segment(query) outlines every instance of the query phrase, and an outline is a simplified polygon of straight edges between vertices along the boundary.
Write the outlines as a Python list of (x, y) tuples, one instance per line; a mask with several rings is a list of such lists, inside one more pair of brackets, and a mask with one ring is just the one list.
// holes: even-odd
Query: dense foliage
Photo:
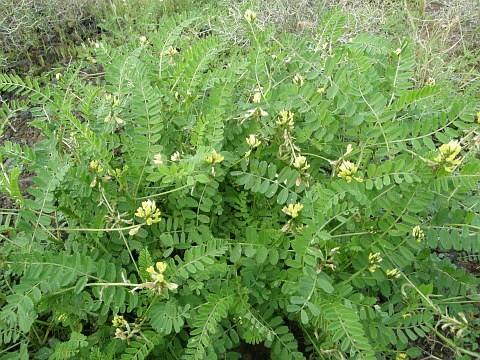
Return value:
[[(100, 85), (81, 79), (82, 63), (43, 83), (6, 74), (0, 75), (0, 89), (26, 96), (44, 138), (32, 149), (6, 143), (0, 153), (11, 161), (3, 171), (2, 190), (16, 200), (20, 209), (3, 214), (0, 337), (4, 359), (71, 359), (143, 359), (149, 354), (156, 359), (237, 359), (248, 344), (264, 344), (273, 359), (331, 358), (373, 359), (418, 357), (422, 337), (435, 337), (461, 358), (477, 357), (480, 332), (478, 280), (443, 254), (453, 250), (461, 256), (478, 256), (480, 242), (478, 128), (473, 101), (445, 97), (439, 85), (417, 86), (413, 74), (415, 67), (414, 52), (408, 41), (396, 45), (376, 36), (360, 35), (343, 44), (338, 42), (345, 19), (342, 13), (329, 12), (314, 38), (276, 37), (274, 31), (257, 26), (254, 12), (247, 10), (243, 21), (249, 41), (242, 48), (218, 36), (193, 15), (185, 14), (165, 18), (159, 31), (115, 48), (105, 42), (96, 44), (91, 60), (103, 65), (106, 74)], [(22, 196), (17, 179), (23, 168), (35, 174), (28, 196)]]

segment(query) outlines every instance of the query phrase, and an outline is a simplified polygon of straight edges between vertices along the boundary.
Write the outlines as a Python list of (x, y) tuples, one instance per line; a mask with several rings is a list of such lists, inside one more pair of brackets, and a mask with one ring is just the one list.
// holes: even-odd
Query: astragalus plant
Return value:
[[(459, 358), (477, 357), (479, 336), (478, 279), (452, 261), (446, 252), (478, 257), (480, 220), (478, 186), (480, 167), (478, 155), (479, 126), (473, 101), (445, 96), (441, 85), (416, 86), (414, 52), (408, 41), (397, 44), (362, 34), (345, 43), (339, 42), (345, 15), (333, 11), (325, 19), (321, 32), (311, 38), (280, 36), (258, 25), (254, 10), (247, 10), (243, 19), (249, 43), (239, 47), (210, 31), (195, 32), (202, 27), (202, 19), (188, 13), (163, 19), (159, 30), (113, 48), (106, 42), (98, 43), (92, 56), (106, 71), (99, 86), (81, 79), (75, 65), (45, 86), (7, 74), (0, 76), (0, 90), (28, 96), (35, 125), (43, 130), (43, 139), (32, 150), (6, 143), (0, 153), (11, 160), (1, 185), (18, 202), (19, 210), (3, 216), (0, 335), (4, 358), (99, 359), (237, 359), (249, 351), (269, 352), (272, 359), (332, 358), (367, 359), (402, 359), (422, 356), (424, 342), (434, 339)], [(26, 197), (18, 190), (16, 180), (22, 167), (36, 174)]]

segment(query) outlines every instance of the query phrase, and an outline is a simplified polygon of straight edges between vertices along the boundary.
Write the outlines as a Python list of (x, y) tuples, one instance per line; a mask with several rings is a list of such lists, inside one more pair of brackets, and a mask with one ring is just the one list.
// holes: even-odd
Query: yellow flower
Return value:
[(248, 118), (256, 116), (261, 117), (263, 117), (268, 116), (268, 112), (265, 111), (260, 107), (257, 108), (248, 110), (244, 116), (244, 120)]
[(127, 338), (126, 332), (122, 331), (122, 329), (118, 328), (117, 327), (115, 334), (115, 338), (123, 340), (126, 340)]
[(217, 163), (221, 163), (224, 159), (224, 157), (216, 152), (214, 149), (211, 156), (206, 156), (205, 159), (206, 162), (213, 165)]
[(388, 278), (399, 278), (401, 276), (401, 272), (397, 269), (396, 268), (394, 269), (390, 269), (386, 271), (386, 274)]
[(396, 360), (399, 360), (408, 359), (408, 355), (405, 353), (400, 353), (396, 356)]
[(101, 173), (103, 170), (103, 168), (97, 160), (94, 160), (90, 162), (89, 167), (92, 172), (97, 173)]
[(249, 23), (253, 22), (256, 18), (256, 13), (250, 9), (247, 9), (244, 14), (244, 16), (245, 20)]
[(381, 257), (379, 252), (375, 253), (370, 253), (368, 258), (370, 263), (378, 263), (382, 261), (383, 259)]
[(161, 52), (161, 56), (167, 56), (176, 54), (178, 51), (176, 47), (170, 46), (165, 50), (166, 51)]
[(138, 226), (136, 226), (129, 230), (129, 235), (133, 236), (137, 234), (141, 227), (139, 224)]
[(146, 200), (148, 201), (143, 202), (141, 207), (137, 208), (135, 215), (140, 218), (145, 219), (145, 220), (148, 225), (152, 225), (153, 223), (157, 223), (161, 221), (160, 215), (161, 215), (160, 211), (157, 208), (155, 202), (151, 200)]
[(398, 48), (393, 52), (398, 56), (401, 54), (402, 50), (401, 48)]
[(379, 263), (383, 261), (383, 260), (380, 255), (380, 253), (376, 252), (378, 253), (370, 253), (368, 257), (369, 261), (369, 268), (368, 268), (371, 273), (375, 272), (375, 271), (377, 268)]
[(303, 209), (303, 205), (296, 203), (298, 204), (290, 204), (287, 206), (285, 206), (282, 210), (285, 214), (289, 215), (293, 218), (299, 217), (298, 216), (299, 212)]
[(292, 82), (296, 85), (300, 87), (303, 86), (304, 82), (304, 78), (299, 74), (296, 74), (292, 80)]
[(291, 128), (293, 128), (294, 123), (293, 116), (294, 118), (294, 113), (290, 111), (283, 110), (279, 112), (280, 117), (276, 122), (277, 125), (286, 125)]
[(344, 156), (346, 156), (352, 152), (353, 150), (353, 146), (352, 144), (348, 144), (347, 147), (346, 152), (345, 150)]
[(163, 274), (167, 267), (167, 264), (164, 262), (156, 262), (155, 267), (149, 266), (145, 271), (150, 274), (151, 280), (137, 286), (132, 291), (144, 289), (148, 289), (154, 292), (155, 294), (160, 295), (162, 294), (164, 289), (173, 290), (177, 289), (178, 285), (174, 283), (165, 280), (165, 275)]
[(252, 102), (255, 103), (260, 103), (261, 99), (261, 94), (260, 92), (256, 92), (253, 96), (252, 98)]
[(349, 161), (342, 160), (342, 162), (338, 169), (338, 175), (336, 175), (340, 178), (344, 178), (349, 183), (354, 179), (358, 182), (363, 182), (363, 179), (354, 176), (357, 172), (358, 169), (356, 165)]
[(252, 148), (254, 148), (258, 147), (261, 143), (261, 142), (254, 134), (250, 134), (246, 139), (247, 144)]
[(458, 140), (452, 140), (448, 143), (442, 145), (439, 150), (440, 150), (441, 155), (449, 162), (453, 160), (461, 151), (462, 149), (460, 145)]
[(178, 288), (178, 284), (165, 281), (164, 280), (163, 285), (169, 290), (174, 290)]
[(420, 243), (423, 239), (424, 239), (425, 235), (423, 231), (418, 225), (413, 228), (412, 233), (413, 237), (417, 240), (416, 241)]
[(114, 113), (113, 114), (114, 119), (118, 125), (120, 125), (124, 124), (124, 122), (119, 116)]
[(171, 161), (175, 162), (179, 160), (181, 156), (179, 152), (177, 150), (175, 153), (171, 155)]
[(113, 169), (109, 169), (108, 172), (109, 175), (117, 178), (121, 175), (122, 171), (121, 169), (117, 168)]
[(402, 317), (404, 320), (408, 317), (410, 317), (413, 316), (409, 313), (404, 313), (403, 315), (402, 313)]
[(456, 158), (462, 150), (458, 140), (452, 140), (448, 143), (442, 145), (439, 149), (440, 154), (434, 158), (434, 161), (438, 163), (443, 163), (444, 169), (448, 172), (452, 172), (456, 166), (460, 164), (462, 160), (461, 157)]
[(306, 170), (310, 167), (310, 163), (309, 165), (306, 158), (307, 157), (299, 155), (301, 156), (296, 157), (294, 162), (293, 165), (296, 168), (302, 170)]
[(166, 270), (167, 266), (167, 264), (163, 262), (157, 262), (156, 265), (157, 270), (161, 273), (162, 273)]
[(113, 321), (112, 320), (112, 325), (117, 328), (125, 325), (126, 321), (122, 315), (115, 315)]
[(158, 165), (162, 165), (163, 163), (162, 154), (158, 153), (154, 155), (154, 161), (153, 159), (154, 164)]

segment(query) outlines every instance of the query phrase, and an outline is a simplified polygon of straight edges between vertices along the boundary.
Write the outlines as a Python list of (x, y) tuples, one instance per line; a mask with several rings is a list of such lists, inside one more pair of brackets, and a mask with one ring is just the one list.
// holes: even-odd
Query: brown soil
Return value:
[[(16, 114), (16, 116), (9, 122), (5, 126), (3, 134), (0, 138), (0, 146), (3, 146), (5, 142), (10, 142), (21, 145), (26, 145), (33, 148), (35, 144), (41, 138), (39, 130), (29, 125), (29, 123), (32, 119), (30, 111), (24, 111)], [(19, 178), (19, 184), (23, 194), (26, 195), (26, 189), (31, 185), (32, 181), (31, 179), (33, 174), (27, 170), (23, 170)], [(9, 198), (7, 194), (0, 193), (0, 209), (8, 209), (15, 208), (14, 202)], [(7, 170), (10, 164), (9, 159), (5, 159), (4, 164)]]

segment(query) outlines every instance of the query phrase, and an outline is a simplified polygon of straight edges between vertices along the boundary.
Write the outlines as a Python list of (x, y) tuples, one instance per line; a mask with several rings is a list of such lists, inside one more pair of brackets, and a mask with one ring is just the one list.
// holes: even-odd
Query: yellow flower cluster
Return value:
[(448, 328), (451, 333), (460, 338), (463, 336), (465, 331), (469, 328), (469, 324), (467, 318), (463, 312), (458, 312), (458, 316), (460, 320), (453, 316), (449, 316), (448, 313), (445, 315), (441, 315), (441, 319), (439, 320), (438, 324), (442, 324), (441, 327), (442, 330), (447, 330)]
[(108, 180), (109, 176), (106, 176), (102, 178), (101, 175), (103, 171), (104, 170), (99, 161), (95, 160), (94, 160), (90, 162), (89, 167), (90, 171), (94, 174), (94, 178), (90, 184), (90, 187), (94, 187), (98, 184), (98, 180)]
[(310, 163), (309, 165), (305, 156), (303, 156), (301, 155), (296, 157), (294, 162), (293, 165), (296, 168), (300, 170), (306, 170), (310, 168)]
[(163, 262), (157, 262), (155, 266), (157, 270), (152, 266), (148, 267), (146, 270), (147, 273), (149, 273), (153, 281), (146, 284), (145, 283), (146, 287), (151, 289), (159, 295), (160, 295), (163, 289), (174, 290), (178, 288), (178, 284), (166, 281), (163, 274), (167, 268), (167, 264)]
[(268, 112), (265, 111), (260, 107), (257, 108), (248, 110), (244, 116), (242, 122), (251, 117), (263, 117), (268, 116)]
[(245, 20), (249, 23), (252, 23), (256, 18), (256, 13), (250, 9), (247, 9), (244, 14), (244, 16)]
[(115, 338), (123, 340), (128, 340), (132, 338), (136, 334), (140, 332), (140, 328), (139, 328), (138, 324), (130, 324), (126, 321), (122, 315), (115, 315), (112, 324), (116, 329), (115, 334)]
[(289, 204), (289, 205), (284, 207), (282, 210), (284, 213), (294, 218), (298, 217), (299, 212), (303, 209), (303, 205), (297, 203), (295, 204)]
[(394, 278), (399, 278), (401, 276), (401, 272), (396, 268), (394, 269), (390, 269), (386, 271), (386, 274), (387, 278), (396, 279)]
[(161, 153), (158, 153), (154, 155), (153, 163), (157, 165), (161, 165), (165, 162), (163, 162), (163, 157)]
[(299, 74), (297, 74), (293, 77), (292, 82), (299, 87), (303, 86), (304, 82), (304, 77)]
[(413, 236), (419, 244), (423, 239), (424, 239), (425, 235), (423, 231), (418, 225), (413, 228), (412, 233)]
[(97, 160), (94, 160), (90, 162), (89, 167), (92, 172), (98, 174), (103, 172), (103, 168)]
[(383, 260), (380, 255), (380, 253), (370, 253), (368, 258), (369, 260), (369, 268), (368, 268), (371, 273), (375, 272), (380, 262), (384, 261)]
[(217, 163), (221, 163), (224, 159), (224, 157), (216, 152), (214, 149), (211, 156), (206, 156), (205, 159), (206, 162), (213, 165)]
[(261, 141), (257, 138), (255, 134), (250, 134), (246, 139), (247, 144), (252, 148), (255, 148), (261, 145)]
[(448, 172), (452, 172), (456, 166), (460, 164), (462, 160), (461, 157), (457, 157), (459, 153), (460, 153), (462, 149), (460, 145), (458, 140), (452, 140), (448, 143), (442, 145), (439, 149), (440, 154), (434, 158), (434, 161), (438, 163), (443, 165), (445, 170)]
[(171, 161), (175, 162), (179, 160), (180, 160), (181, 156), (180, 152), (178, 151), (175, 152), (175, 153), (171, 155), (170, 160), (171, 158)]
[(104, 121), (106, 123), (110, 122), (113, 118), (117, 124), (118, 125), (123, 125), (124, 121), (117, 115), (115, 111), (118, 106), (119, 106), (119, 99), (117, 96), (110, 94), (105, 94), (105, 99), (111, 103), (110, 106), (111, 108), (109, 112), (105, 118)]
[(112, 323), (114, 327), (120, 327), (125, 326), (125, 325), (127, 322), (122, 315), (115, 315), (113, 320)]
[(340, 178), (344, 178), (349, 183), (354, 179), (358, 182), (363, 182), (363, 179), (354, 176), (357, 172), (358, 168), (355, 164), (349, 161), (342, 160), (342, 162), (338, 168), (338, 172), (337, 176)]
[(293, 116), (294, 118), (294, 113), (290, 111), (283, 110), (279, 112), (280, 116), (280, 117), (276, 122), (277, 125), (285, 126), (291, 128), (289, 129), (293, 129), (294, 123)]
[(252, 102), (255, 103), (260, 103), (261, 99), (261, 93), (259, 92), (255, 92), (252, 98)]
[(157, 208), (155, 202), (156, 201), (148, 200), (144, 202), (142, 202), (142, 206), (138, 208), (135, 214), (138, 217), (144, 219), (147, 224), (150, 225), (157, 223), (161, 221), (161, 216), (160, 218), (161, 212)]
[(161, 52), (161, 56), (168, 56), (176, 54), (178, 51), (176, 47), (170, 46), (167, 49)]

